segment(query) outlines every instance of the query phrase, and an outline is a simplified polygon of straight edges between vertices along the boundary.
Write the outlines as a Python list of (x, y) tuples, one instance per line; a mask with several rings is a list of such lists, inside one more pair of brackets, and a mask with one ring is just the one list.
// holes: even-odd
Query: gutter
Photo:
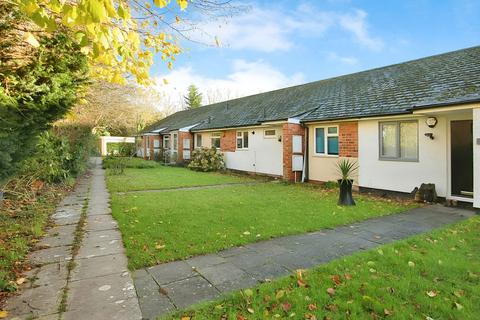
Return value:
[(305, 133), (304, 138), (305, 136), (304, 151), (304, 161), (302, 173), (302, 178), (301, 182), (304, 183), (307, 179), (308, 181), (308, 157), (309, 159), (308, 152), (308, 142), (309, 138), (308, 135), (309, 131), (307, 126), (302, 124), (302, 125), (305, 129)]

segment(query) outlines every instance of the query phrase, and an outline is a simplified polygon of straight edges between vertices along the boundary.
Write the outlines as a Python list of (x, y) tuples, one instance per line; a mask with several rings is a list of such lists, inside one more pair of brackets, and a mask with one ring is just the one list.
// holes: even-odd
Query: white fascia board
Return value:
[(300, 119), (298, 118), (288, 118), (287, 121), (287, 123), (298, 124), (300, 124)]
[(181, 128), (177, 131), (181, 132), (189, 132), (190, 130), (191, 129), (196, 126), (198, 125), (198, 123), (190, 126), (189, 126)]

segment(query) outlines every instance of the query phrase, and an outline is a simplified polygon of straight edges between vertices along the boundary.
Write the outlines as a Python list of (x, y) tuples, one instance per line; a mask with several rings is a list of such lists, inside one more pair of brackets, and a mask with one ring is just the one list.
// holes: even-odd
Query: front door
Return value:
[(473, 124), (472, 120), (461, 120), (457, 121), (451, 121), (451, 196), (469, 197), (473, 197)]

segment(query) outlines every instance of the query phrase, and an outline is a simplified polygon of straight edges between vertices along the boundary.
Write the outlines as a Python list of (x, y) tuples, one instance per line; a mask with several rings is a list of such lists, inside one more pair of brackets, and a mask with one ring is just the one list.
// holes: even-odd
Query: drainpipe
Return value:
[(301, 182), (304, 183), (307, 178), (308, 180), (308, 168), (307, 170), (308, 162), (308, 127), (303, 124), (301, 125), (304, 126), (305, 130), (304, 139), (305, 143), (304, 144), (304, 153), (303, 151), (304, 156), (304, 160), (302, 174), (302, 178)]

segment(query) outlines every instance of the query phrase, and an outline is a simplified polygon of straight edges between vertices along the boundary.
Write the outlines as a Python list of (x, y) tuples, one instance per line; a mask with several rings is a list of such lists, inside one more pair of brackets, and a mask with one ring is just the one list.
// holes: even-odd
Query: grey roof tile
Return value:
[(443, 54), (333, 78), (217, 103), (186, 111), (181, 111), (161, 120), (145, 131), (166, 127), (169, 131), (196, 124), (192, 131), (198, 130), (255, 125), (267, 121), (281, 120), (301, 115), (302, 121), (328, 120), (408, 113), (416, 106), (424, 106), (428, 104), (440, 104), (444, 102), (459, 102), (480, 97), (480, 46)]

